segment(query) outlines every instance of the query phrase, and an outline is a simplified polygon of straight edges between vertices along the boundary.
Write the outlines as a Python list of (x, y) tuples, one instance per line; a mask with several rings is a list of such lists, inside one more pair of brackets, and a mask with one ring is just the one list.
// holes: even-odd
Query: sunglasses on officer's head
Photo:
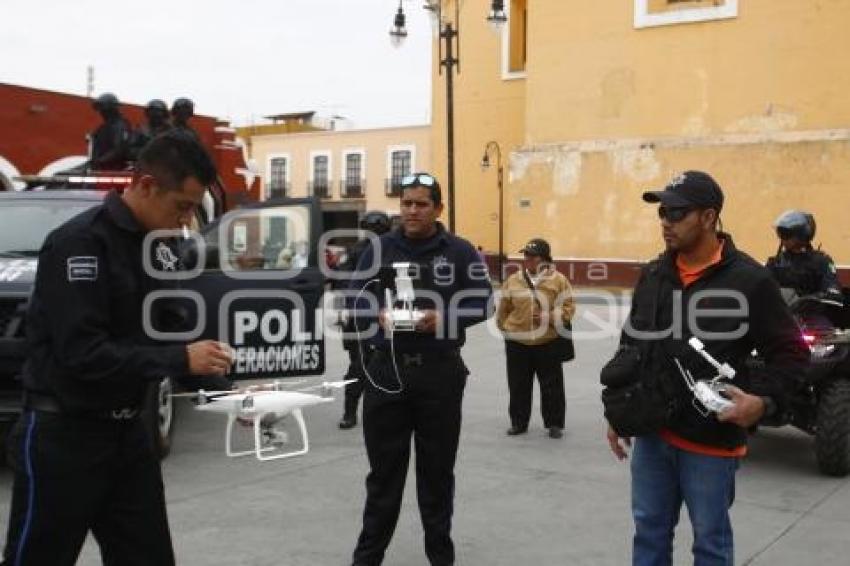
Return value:
[(432, 175), (421, 173), (406, 176), (401, 179), (400, 186), (403, 188), (417, 186), (431, 187), (436, 184), (436, 180)]
[(659, 218), (663, 220), (665, 219), (674, 223), (682, 221), (691, 211), (696, 210), (692, 207), (669, 207), (662, 205), (657, 210)]

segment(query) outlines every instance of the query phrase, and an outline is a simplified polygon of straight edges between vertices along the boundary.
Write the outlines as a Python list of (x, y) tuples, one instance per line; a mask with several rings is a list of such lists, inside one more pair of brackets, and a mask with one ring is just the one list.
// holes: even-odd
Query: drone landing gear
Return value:
[(228, 415), (225, 444), (227, 457), (240, 457), (254, 454), (258, 460), (265, 461), (293, 457), (306, 454), (309, 450), (309, 442), (305, 423), (301, 409), (294, 409), (292, 413), (299, 427), (302, 447), (296, 450), (282, 451), (277, 446), (264, 446), (263, 438), (264, 434), (272, 444), (281, 445), (285, 442), (285, 436), (281, 437), (278, 432), (272, 429), (267, 431), (262, 422), (263, 418), (270, 413), (256, 413), (253, 418), (254, 450), (236, 451), (232, 450), (232, 435), (234, 426), (238, 418), (232, 413)]

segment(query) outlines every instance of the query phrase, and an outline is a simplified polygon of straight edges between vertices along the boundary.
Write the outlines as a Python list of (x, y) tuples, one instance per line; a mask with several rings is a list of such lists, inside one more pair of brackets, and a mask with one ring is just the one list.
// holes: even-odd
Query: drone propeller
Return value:
[(302, 391), (307, 391), (321, 389), (325, 390), (330, 389), (340, 388), (344, 387), (349, 384), (359, 380), (353, 379), (349, 379), (347, 380), (336, 381), (330, 382), (324, 382), (320, 384), (309, 387), (302, 389)]
[(305, 383), (306, 379), (290, 380), (284, 381), (280, 380), (276, 380), (272, 382), (249, 386), (244, 388), (238, 389), (215, 391), (207, 391), (202, 389), (195, 391), (176, 393), (169, 395), (175, 398), (204, 396), (208, 398), (241, 393), (249, 393), (279, 391)]
[(197, 397), (204, 396), (208, 398), (213, 397), (232, 394), (238, 392), (237, 390), (215, 391), (207, 391), (200, 389), (201, 390), (179, 393), (173, 393), (168, 396), (174, 398)]

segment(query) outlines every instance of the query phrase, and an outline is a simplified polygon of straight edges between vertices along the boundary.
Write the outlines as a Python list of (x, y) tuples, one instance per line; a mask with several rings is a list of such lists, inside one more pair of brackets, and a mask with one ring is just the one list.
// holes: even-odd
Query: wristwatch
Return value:
[(777, 406), (775, 402), (772, 397), (766, 396), (760, 396), (760, 397), (764, 404), (764, 412), (763, 417), (769, 417), (774, 415), (777, 411)]

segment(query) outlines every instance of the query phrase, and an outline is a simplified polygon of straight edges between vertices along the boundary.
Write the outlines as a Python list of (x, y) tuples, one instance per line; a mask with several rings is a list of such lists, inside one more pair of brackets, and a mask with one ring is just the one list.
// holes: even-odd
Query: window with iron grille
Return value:
[(411, 152), (408, 150), (401, 150), (399, 151), (393, 151), (391, 155), (391, 180), (393, 189), (396, 190), (399, 186), (402, 179), (411, 173)]
[(362, 154), (357, 153), (346, 154), (346, 190), (359, 191), (362, 183)]
[(313, 189), (315, 194), (326, 196), (329, 194), (328, 180), (329, 159), (327, 155), (317, 155), (313, 157)]
[(270, 159), (269, 190), (269, 196), (274, 197), (285, 196), (286, 192), (288, 167), (288, 160), (284, 156)]

